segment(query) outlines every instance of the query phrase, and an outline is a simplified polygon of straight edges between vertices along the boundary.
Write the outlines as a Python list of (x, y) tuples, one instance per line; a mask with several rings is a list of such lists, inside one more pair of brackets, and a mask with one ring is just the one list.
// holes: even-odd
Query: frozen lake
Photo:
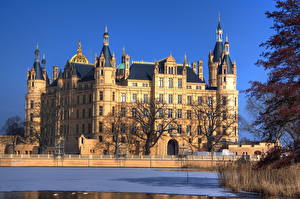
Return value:
[(146, 193), (174, 194), (187, 195), (217, 196), (230, 197), (239, 197), (238, 195), (220, 187), (218, 181), (217, 173), (209, 172), (191, 172), (182, 171), (182, 172), (164, 169), (146, 168), (78, 168), (30, 167), (26, 168), (22, 167), (0, 167), (0, 192), (25, 191), (59, 191), (82, 192), (123, 192)]

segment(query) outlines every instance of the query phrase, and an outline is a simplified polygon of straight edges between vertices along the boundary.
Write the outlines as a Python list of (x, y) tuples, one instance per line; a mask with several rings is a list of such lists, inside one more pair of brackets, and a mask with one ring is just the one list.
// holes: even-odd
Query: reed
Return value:
[(236, 192), (242, 191), (253, 192), (259, 193), (264, 196), (273, 196), (296, 197), (300, 197), (300, 164), (298, 164), (278, 169), (270, 168), (256, 168), (250, 163), (233, 163), (231, 164), (223, 165), (219, 166), (218, 171), (220, 182), (223, 186), (232, 190)]

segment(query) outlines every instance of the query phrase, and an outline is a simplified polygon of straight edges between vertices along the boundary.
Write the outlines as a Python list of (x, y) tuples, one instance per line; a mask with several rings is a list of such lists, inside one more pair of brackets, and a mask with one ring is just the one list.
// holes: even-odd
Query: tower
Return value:
[(98, 59), (96, 63), (96, 71), (95, 69), (96, 74), (95, 79), (98, 80), (98, 83), (107, 84), (115, 84), (115, 83), (116, 61), (115, 56), (111, 54), (109, 47), (109, 36), (107, 27), (105, 27), (105, 30), (103, 36), (103, 46)]
[[(45, 93), (46, 89), (46, 84), (47, 76), (45, 68), (44, 71), (41, 66), (40, 59), (40, 52), (37, 46), (34, 52), (35, 58), (34, 57), (34, 62), (32, 67), (27, 73), (27, 91), (25, 101), (26, 99), (25, 110), (25, 136), (30, 136), (37, 133), (40, 133), (41, 128), (40, 127), (41, 117), (40, 119), (41, 101), (41, 97), (42, 93)], [(46, 62), (45, 58), (44, 60), (43, 58), (42, 63), (45, 67)]]
[(234, 120), (235, 121), (232, 126), (225, 130), (230, 136), (227, 141), (232, 142), (237, 142), (238, 136), (238, 131), (237, 133), (238, 125), (238, 92), (236, 89), (236, 63), (231, 61), (230, 54), (230, 46), (227, 36), (225, 41), (222, 56), (219, 62), (217, 73), (217, 97), (224, 108), (223, 111), (227, 110), (225, 114), (230, 115), (229, 120)]
[(123, 48), (122, 51), (122, 63), (124, 66), (124, 79), (127, 79), (128, 75), (129, 77), (130, 62), (130, 57), (127, 53), (126, 55), (125, 48)]
[(209, 85), (212, 87), (216, 87), (217, 85), (217, 71), (218, 65), (220, 61), (222, 54), (223, 50), (223, 46), (222, 37), (223, 31), (221, 27), (220, 18), (220, 16), (219, 15), (218, 23), (216, 31), (216, 41), (215, 46), (213, 52), (209, 52), (208, 60), (209, 74)]

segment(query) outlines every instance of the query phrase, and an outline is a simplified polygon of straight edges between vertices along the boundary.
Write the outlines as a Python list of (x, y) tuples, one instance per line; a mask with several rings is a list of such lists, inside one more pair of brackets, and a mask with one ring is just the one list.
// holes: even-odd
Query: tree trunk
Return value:
[(145, 144), (144, 155), (150, 155), (151, 151), (150, 150), (151, 146), (150, 145), (150, 140), (148, 137)]

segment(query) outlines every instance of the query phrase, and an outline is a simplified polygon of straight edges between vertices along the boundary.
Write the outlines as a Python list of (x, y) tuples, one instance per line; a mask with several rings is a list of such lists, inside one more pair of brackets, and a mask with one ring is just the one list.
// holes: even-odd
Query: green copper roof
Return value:
[(125, 67), (123, 63), (122, 63), (118, 65), (117, 68), (118, 69), (124, 69)]

